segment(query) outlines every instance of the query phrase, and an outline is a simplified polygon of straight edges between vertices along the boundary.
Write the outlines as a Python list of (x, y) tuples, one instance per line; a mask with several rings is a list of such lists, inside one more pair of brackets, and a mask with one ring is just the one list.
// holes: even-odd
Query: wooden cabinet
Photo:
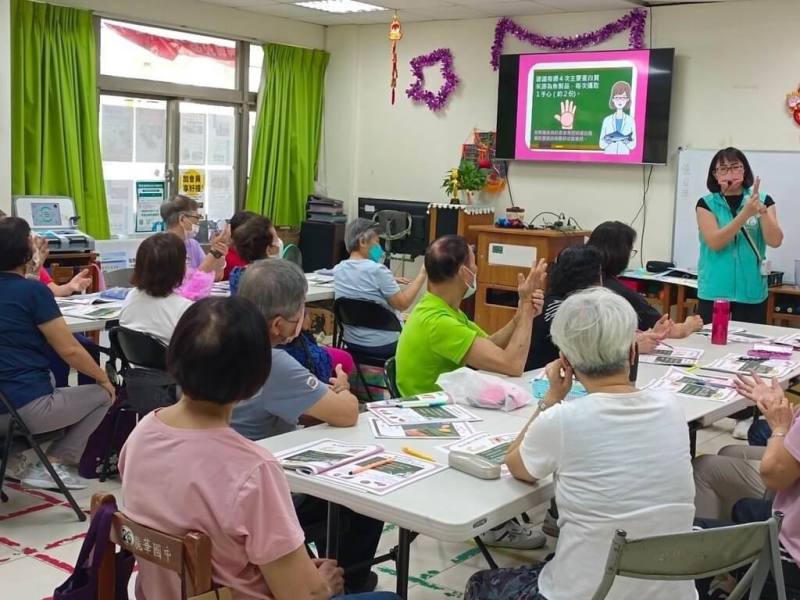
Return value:
[(494, 207), (483, 205), (466, 205), (432, 204), (429, 207), (429, 243), (442, 236), (452, 234), (456, 234), (465, 238), (468, 244), (475, 245), (477, 241), (477, 233), (472, 229), (478, 225), (491, 226), (494, 222)]
[(473, 226), (469, 230), (477, 235), (477, 247), (478, 287), (476, 294), (475, 313), (475, 322), (489, 333), (494, 333), (505, 325), (515, 314), (517, 303), (517, 273), (527, 274), (533, 262), (543, 258), (550, 262), (566, 247), (583, 244), (590, 231), (570, 231), (507, 229), (490, 226)]

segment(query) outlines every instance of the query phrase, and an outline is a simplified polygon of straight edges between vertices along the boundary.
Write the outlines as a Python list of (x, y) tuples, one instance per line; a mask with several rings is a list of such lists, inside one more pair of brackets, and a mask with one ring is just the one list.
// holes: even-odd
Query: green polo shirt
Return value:
[(440, 297), (428, 292), (421, 299), (406, 322), (399, 339), (396, 354), (396, 374), (399, 391), (405, 397), (439, 390), (436, 381), (440, 374), (452, 371), (464, 365), (465, 358), (476, 337), (488, 337), (486, 333), (474, 323), (460, 310), (453, 309)]

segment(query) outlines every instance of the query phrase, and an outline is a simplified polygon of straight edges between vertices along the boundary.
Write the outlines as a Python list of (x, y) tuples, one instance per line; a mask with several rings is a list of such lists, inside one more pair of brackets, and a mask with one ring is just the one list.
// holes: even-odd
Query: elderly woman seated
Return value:
[[(65, 435), (52, 443), (47, 450), (48, 458), (59, 476), (68, 489), (81, 489), (87, 486), (73, 467), (79, 463), (89, 437), (98, 426), (114, 401), (115, 389), (105, 372), (92, 358), (70, 332), (50, 290), (37, 279), (27, 279), (25, 275), (35, 250), (29, 225), (22, 219), (11, 217), (0, 220), (0, 390), (15, 408), (30, 430), (35, 434), (65, 429)], [(64, 363), (95, 380), (97, 384), (57, 388), (54, 383), (50, 370), (50, 348)], [(21, 475), (21, 483), (27, 487), (54, 488), (55, 483), (42, 464), (37, 463), (28, 467)], [(10, 417), (0, 405), (0, 432), (6, 433)]]
[[(614, 531), (623, 528), (633, 537), (691, 531), (694, 510), (688, 436), (683, 411), (672, 395), (639, 389), (628, 378), (635, 355), (636, 313), (625, 299), (603, 288), (591, 288), (568, 297), (560, 306), (551, 325), (551, 334), (561, 356), (545, 368), (551, 386), (532, 417), (510, 448), (505, 461), (515, 479), (533, 483), (552, 475), (557, 480), (556, 497), (559, 508), (560, 535), (554, 558), (548, 564), (478, 572), (467, 582), (466, 599), (481, 599), (572, 600), (591, 598), (601, 579)], [(693, 582), (665, 582), (619, 578), (608, 597), (614, 599), (687, 600), (696, 598)], [(568, 397), (575, 375), (589, 393), (582, 397)]]

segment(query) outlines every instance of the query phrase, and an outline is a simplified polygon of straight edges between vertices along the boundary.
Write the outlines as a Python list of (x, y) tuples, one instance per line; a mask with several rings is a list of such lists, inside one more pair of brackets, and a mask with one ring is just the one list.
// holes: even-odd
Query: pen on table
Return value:
[(430, 407), (434, 407), (443, 406), (447, 404), (447, 400), (418, 400), (416, 401), (399, 401), (391, 403), (390, 406), (395, 407), (415, 408)]
[(671, 345), (665, 342), (662, 341), (658, 343), (672, 350), (676, 349)]
[(393, 457), (389, 457), (369, 464), (357, 467), (349, 471), (349, 475), (354, 475), (362, 472), (368, 470), (380, 467), (394, 462), (395, 459)]
[(435, 462), (435, 459), (431, 456), (409, 447), (403, 447), (402, 450), (405, 453), (413, 457), (414, 457), (431, 462)]

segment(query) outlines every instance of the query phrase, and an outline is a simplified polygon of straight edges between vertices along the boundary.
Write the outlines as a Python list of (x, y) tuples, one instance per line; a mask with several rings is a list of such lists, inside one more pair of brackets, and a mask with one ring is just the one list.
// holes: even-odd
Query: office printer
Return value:
[(69, 197), (53, 196), (17, 196), (12, 199), (12, 214), (27, 221), (33, 232), (38, 236), (47, 239), (49, 248), (50, 254), (90, 252), (95, 249), (95, 239), (78, 229), (78, 222), (80, 218), (76, 213), (73, 199)]

